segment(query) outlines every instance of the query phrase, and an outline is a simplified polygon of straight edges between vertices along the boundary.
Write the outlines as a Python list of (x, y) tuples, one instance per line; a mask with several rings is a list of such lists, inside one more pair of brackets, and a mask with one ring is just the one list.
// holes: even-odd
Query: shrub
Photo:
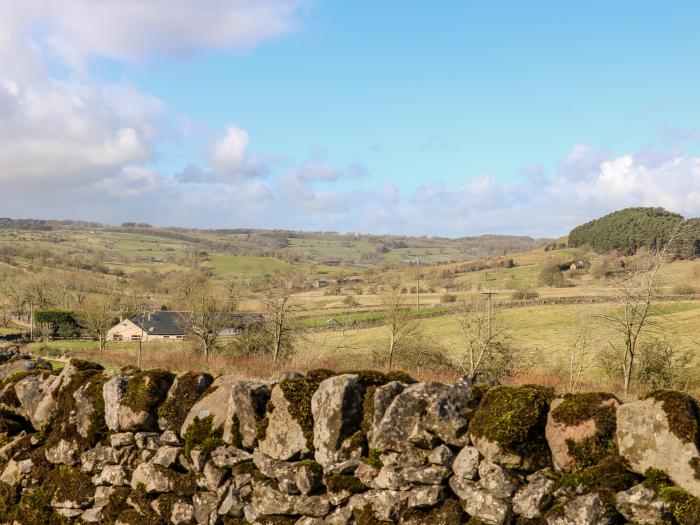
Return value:
[(513, 300), (527, 300), (534, 299), (539, 297), (539, 293), (533, 290), (529, 289), (520, 289), (513, 292), (511, 296)]
[(457, 297), (455, 294), (447, 293), (443, 293), (440, 298), (440, 302), (444, 304), (449, 303), (454, 303), (457, 301)]
[(539, 275), (539, 279), (540, 283), (546, 286), (555, 287), (559, 287), (564, 286), (565, 282), (563, 274), (558, 265), (554, 263), (550, 263), (543, 268)]
[(354, 307), (358, 305), (359, 304), (357, 300), (351, 295), (347, 295), (343, 300), (343, 304), (350, 307)]
[(693, 295), (697, 293), (697, 289), (690, 285), (686, 284), (680, 284), (673, 287), (672, 293), (675, 295)]

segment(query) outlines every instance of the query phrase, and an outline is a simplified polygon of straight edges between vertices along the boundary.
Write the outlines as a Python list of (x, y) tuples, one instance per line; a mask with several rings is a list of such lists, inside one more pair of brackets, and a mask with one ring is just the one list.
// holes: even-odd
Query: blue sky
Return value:
[[(49, 0), (28, 8), (3, 8), (14, 38), (0, 43), (0, 55), (20, 50), (37, 62), (36, 71), (25, 72), (27, 61), (16, 60), (0, 76), (8, 88), (5, 123), (22, 131), (0, 148), (0, 162), (16, 195), (51, 187), (62, 199), (40, 195), (35, 205), (9, 206), (7, 214), (62, 216), (116, 222), (126, 220), (199, 227), (275, 227), (446, 235), (457, 236), (492, 232), (558, 236), (585, 219), (628, 205), (661, 205), (691, 216), (700, 214), (699, 106), (700, 89), (698, 24), (700, 6), (691, 2), (354, 2), (263, 0), (150, 2), (146, 8), (118, 1), (102, 11), (83, 0), (68, 0), (60, 10)], [(56, 136), (76, 112), (89, 132), (67, 143), (38, 131), (40, 113)], [(31, 109), (37, 93), (67, 101), (63, 111)], [(16, 168), (24, 151), (32, 168)]]

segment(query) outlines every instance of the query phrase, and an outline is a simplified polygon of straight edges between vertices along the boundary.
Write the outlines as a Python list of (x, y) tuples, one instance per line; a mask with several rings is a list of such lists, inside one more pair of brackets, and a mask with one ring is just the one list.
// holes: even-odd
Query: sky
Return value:
[(545, 1), (285, 0), (0, 0), (0, 217), (92, 220), (112, 224), (133, 221), (169, 226), (229, 228), (248, 227), (453, 236), (493, 233), (540, 236), (561, 236), (580, 223), (626, 206), (661, 206), (688, 216), (700, 216), (700, 3), (687, 1)]

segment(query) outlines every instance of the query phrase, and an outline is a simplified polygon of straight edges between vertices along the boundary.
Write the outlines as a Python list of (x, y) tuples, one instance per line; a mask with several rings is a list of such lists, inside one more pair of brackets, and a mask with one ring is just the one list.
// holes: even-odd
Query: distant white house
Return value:
[[(159, 341), (166, 340), (183, 341), (187, 333), (183, 327), (183, 312), (157, 310), (152, 313), (142, 316), (137, 316), (122, 320), (108, 331), (107, 341)], [(220, 332), (222, 336), (231, 336), (241, 333), (245, 327), (262, 322), (262, 315), (253, 313), (236, 313), (230, 315), (230, 325)]]

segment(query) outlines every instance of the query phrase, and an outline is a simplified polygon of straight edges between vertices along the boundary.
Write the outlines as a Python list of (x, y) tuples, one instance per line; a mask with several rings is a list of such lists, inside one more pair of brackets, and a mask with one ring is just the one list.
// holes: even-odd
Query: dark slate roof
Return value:
[[(181, 327), (182, 323), (181, 318), (183, 312), (169, 311), (163, 311), (161, 310), (145, 316), (138, 316), (130, 318), (133, 323), (142, 328), (148, 333), (152, 335), (165, 335), (176, 336), (185, 335), (185, 330)], [(229, 328), (241, 328), (247, 325), (254, 324), (262, 322), (262, 315), (255, 313), (235, 313), (230, 315), (230, 323)]]
[(148, 333), (154, 335), (185, 335), (185, 330), (181, 327), (180, 312), (168, 311), (156, 311), (145, 316), (138, 316), (130, 318), (131, 321)]

